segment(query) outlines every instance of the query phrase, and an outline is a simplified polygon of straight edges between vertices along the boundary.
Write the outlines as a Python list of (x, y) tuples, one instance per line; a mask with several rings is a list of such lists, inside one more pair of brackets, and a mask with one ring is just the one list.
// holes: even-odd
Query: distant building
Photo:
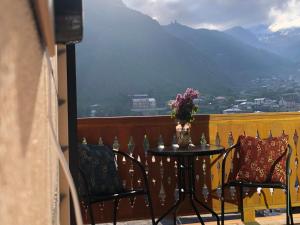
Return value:
[(131, 100), (132, 104), (131, 111), (136, 113), (140, 115), (153, 115), (158, 114), (159, 111), (162, 111), (166, 109), (167, 108), (158, 108), (157, 105), (156, 100), (155, 98), (151, 98), (146, 94), (137, 94), (131, 96), (132, 98)]
[(254, 103), (253, 107), (254, 111), (273, 112), (279, 110), (279, 106), (276, 100), (274, 100), (266, 98), (256, 98), (255, 100), (254, 98)]
[(148, 98), (150, 97), (146, 94), (136, 94), (131, 96), (132, 97), (131, 102), (132, 100), (132, 109), (136, 109), (140, 110), (145, 109), (151, 109), (156, 108), (156, 99), (154, 98)]
[(218, 96), (214, 98), (216, 99), (214, 100), (218, 100), (216, 101), (221, 100), (226, 100), (226, 97), (222, 96)]
[(253, 107), (255, 104), (256, 103), (244, 101), (239, 104), (239, 108), (243, 110), (244, 111), (251, 112), (253, 111)]
[(223, 110), (223, 114), (229, 114), (238, 113), (242, 113), (243, 111), (241, 109), (237, 108), (231, 108)]
[(256, 105), (260, 105), (264, 104), (264, 103), (266, 99), (267, 98), (256, 98), (255, 100), (254, 98), (254, 102)]
[(232, 108), (230, 108), (223, 110), (223, 114), (230, 114), (237, 113), (241, 113), (244, 111), (240, 109), (238, 105), (233, 105)]
[(132, 109), (147, 109), (156, 108), (156, 102), (155, 98), (139, 98), (137, 99), (132, 99)]
[(296, 106), (296, 102), (294, 101), (287, 101), (282, 98), (281, 98), (278, 103), (280, 107), (291, 108)]

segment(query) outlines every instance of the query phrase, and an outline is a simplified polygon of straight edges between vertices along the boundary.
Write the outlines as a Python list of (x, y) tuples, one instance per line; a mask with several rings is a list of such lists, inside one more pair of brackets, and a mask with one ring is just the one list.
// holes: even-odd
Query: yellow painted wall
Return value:
[[(112, 146), (115, 140), (118, 140), (121, 151), (128, 152), (128, 144), (131, 137), (135, 145), (133, 155), (141, 158), (142, 163), (147, 162), (149, 173), (150, 190), (154, 206), (154, 211), (158, 216), (169, 206), (174, 203), (174, 193), (177, 181), (175, 164), (172, 160), (168, 162), (165, 157), (157, 157), (154, 162), (151, 155), (145, 156), (144, 147), (144, 136), (146, 133), (151, 148), (156, 148), (158, 142), (161, 136), (166, 146), (170, 146), (175, 132), (175, 122), (168, 116), (157, 116), (155, 117), (126, 117), (104, 118), (88, 118), (78, 119), (78, 140), (86, 138), (87, 142), (93, 144), (97, 144), (100, 137), (105, 144)], [(283, 132), (289, 136), (289, 143), (292, 148), (292, 153), (290, 165), (291, 170), (290, 185), (292, 207), (300, 207), (300, 190), (295, 188), (296, 176), (300, 176), (300, 169), (295, 162), (299, 157), (300, 154), (299, 149), (300, 139), (296, 138), (300, 133), (300, 112), (290, 112), (282, 113), (276, 113), (205, 115), (196, 115), (192, 125), (192, 140), (194, 144), (199, 144), (202, 134), (205, 134), (208, 143), (213, 144), (219, 139), (221, 145), (227, 148), (231, 142), (235, 144), (238, 139), (239, 135), (244, 134), (255, 137), (258, 133), (261, 138), (267, 138), (271, 133), (273, 137), (282, 135)], [(197, 197), (204, 201), (202, 190), (204, 183), (208, 186), (209, 193), (207, 204), (213, 207), (216, 212), (220, 212), (221, 203), (217, 191), (218, 187), (221, 187), (221, 175), (222, 155), (215, 155), (207, 158), (199, 157), (195, 160), (196, 187)], [(282, 190), (271, 190), (267, 188), (262, 189), (259, 195), (256, 188), (251, 188), (243, 195), (244, 203), (245, 221), (249, 222), (254, 220), (255, 215), (254, 210), (258, 209), (273, 208), (285, 208), (285, 196)], [(131, 208), (129, 201), (124, 202), (120, 206), (118, 213), (119, 219), (134, 219), (146, 218), (149, 216), (148, 209), (144, 208), (144, 201), (136, 201), (135, 205)], [(239, 194), (237, 189), (231, 192), (226, 187), (225, 194), (225, 206), (226, 212), (238, 212), (238, 198)], [(97, 221), (102, 222), (111, 220), (111, 208), (105, 203), (103, 212), (99, 211)], [(190, 207), (182, 207), (180, 211), (181, 215), (192, 214), (194, 213)], [(227, 174), (229, 174), (231, 165), (230, 161), (233, 155), (229, 154), (226, 165)], [(132, 182), (131, 177), (121, 174), (122, 180), (129, 184)], [(121, 171), (128, 171), (130, 168), (130, 164), (122, 163)], [(161, 199), (160, 194), (163, 189), (166, 197), (164, 204), (161, 204)], [(164, 172), (164, 177), (161, 176), (161, 165), (163, 166)], [(84, 212), (83, 218), (88, 218), (88, 214)], [(170, 182), (167, 181), (166, 176), (170, 176)], [(95, 206), (95, 210), (99, 210), (99, 206)], [(200, 211), (206, 214), (207, 211)], [(204, 210), (200, 206), (199, 210)]]
[(1, 224), (10, 225), (39, 225), (58, 224), (58, 162), (53, 154), (49, 128), (50, 120), (57, 129), (57, 84), (56, 57), (49, 59), (40, 42), (29, 1), (19, 0), (0, 0), (0, 101), (1, 105), (0, 116), (0, 218)]

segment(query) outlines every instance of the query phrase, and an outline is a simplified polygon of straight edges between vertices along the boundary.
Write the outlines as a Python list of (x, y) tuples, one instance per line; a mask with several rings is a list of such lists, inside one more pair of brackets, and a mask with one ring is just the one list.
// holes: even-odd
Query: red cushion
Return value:
[(274, 137), (266, 139), (259, 139), (254, 137), (244, 136), (243, 135), (239, 137), (240, 164), (239, 169), (236, 176), (236, 180), (240, 181), (249, 182), (255, 182), (259, 183), (266, 182), (276, 182), (285, 183), (286, 177), (285, 178), (286, 163), (285, 165), (286, 158), (286, 154), (288, 143), (288, 136), (284, 135), (280, 137)]

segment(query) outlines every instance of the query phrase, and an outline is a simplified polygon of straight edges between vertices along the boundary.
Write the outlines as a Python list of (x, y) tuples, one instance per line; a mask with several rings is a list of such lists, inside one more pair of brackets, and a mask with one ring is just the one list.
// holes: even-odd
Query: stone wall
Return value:
[(29, 2), (24, 0), (0, 0), (0, 7), (0, 102), (1, 106), (0, 115), (0, 220), (2, 225), (43, 225), (58, 224), (58, 162), (53, 152), (53, 144), (51, 140), (49, 127), (51, 122), (57, 128), (57, 80), (56, 57), (49, 57), (41, 44), (36, 25)]

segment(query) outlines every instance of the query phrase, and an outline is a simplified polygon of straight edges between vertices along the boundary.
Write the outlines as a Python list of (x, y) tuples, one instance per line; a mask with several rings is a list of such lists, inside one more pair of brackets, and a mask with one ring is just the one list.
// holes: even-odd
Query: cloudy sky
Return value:
[(186, 25), (198, 28), (224, 29), (239, 25), (247, 27), (263, 23), (268, 24), (270, 29), (274, 31), (287, 28), (296, 27), (300, 27), (300, 0), (122, 0), (129, 7), (135, 9), (144, 13), (159, 21), (162, 24), (167, 24), (175, 20)]

